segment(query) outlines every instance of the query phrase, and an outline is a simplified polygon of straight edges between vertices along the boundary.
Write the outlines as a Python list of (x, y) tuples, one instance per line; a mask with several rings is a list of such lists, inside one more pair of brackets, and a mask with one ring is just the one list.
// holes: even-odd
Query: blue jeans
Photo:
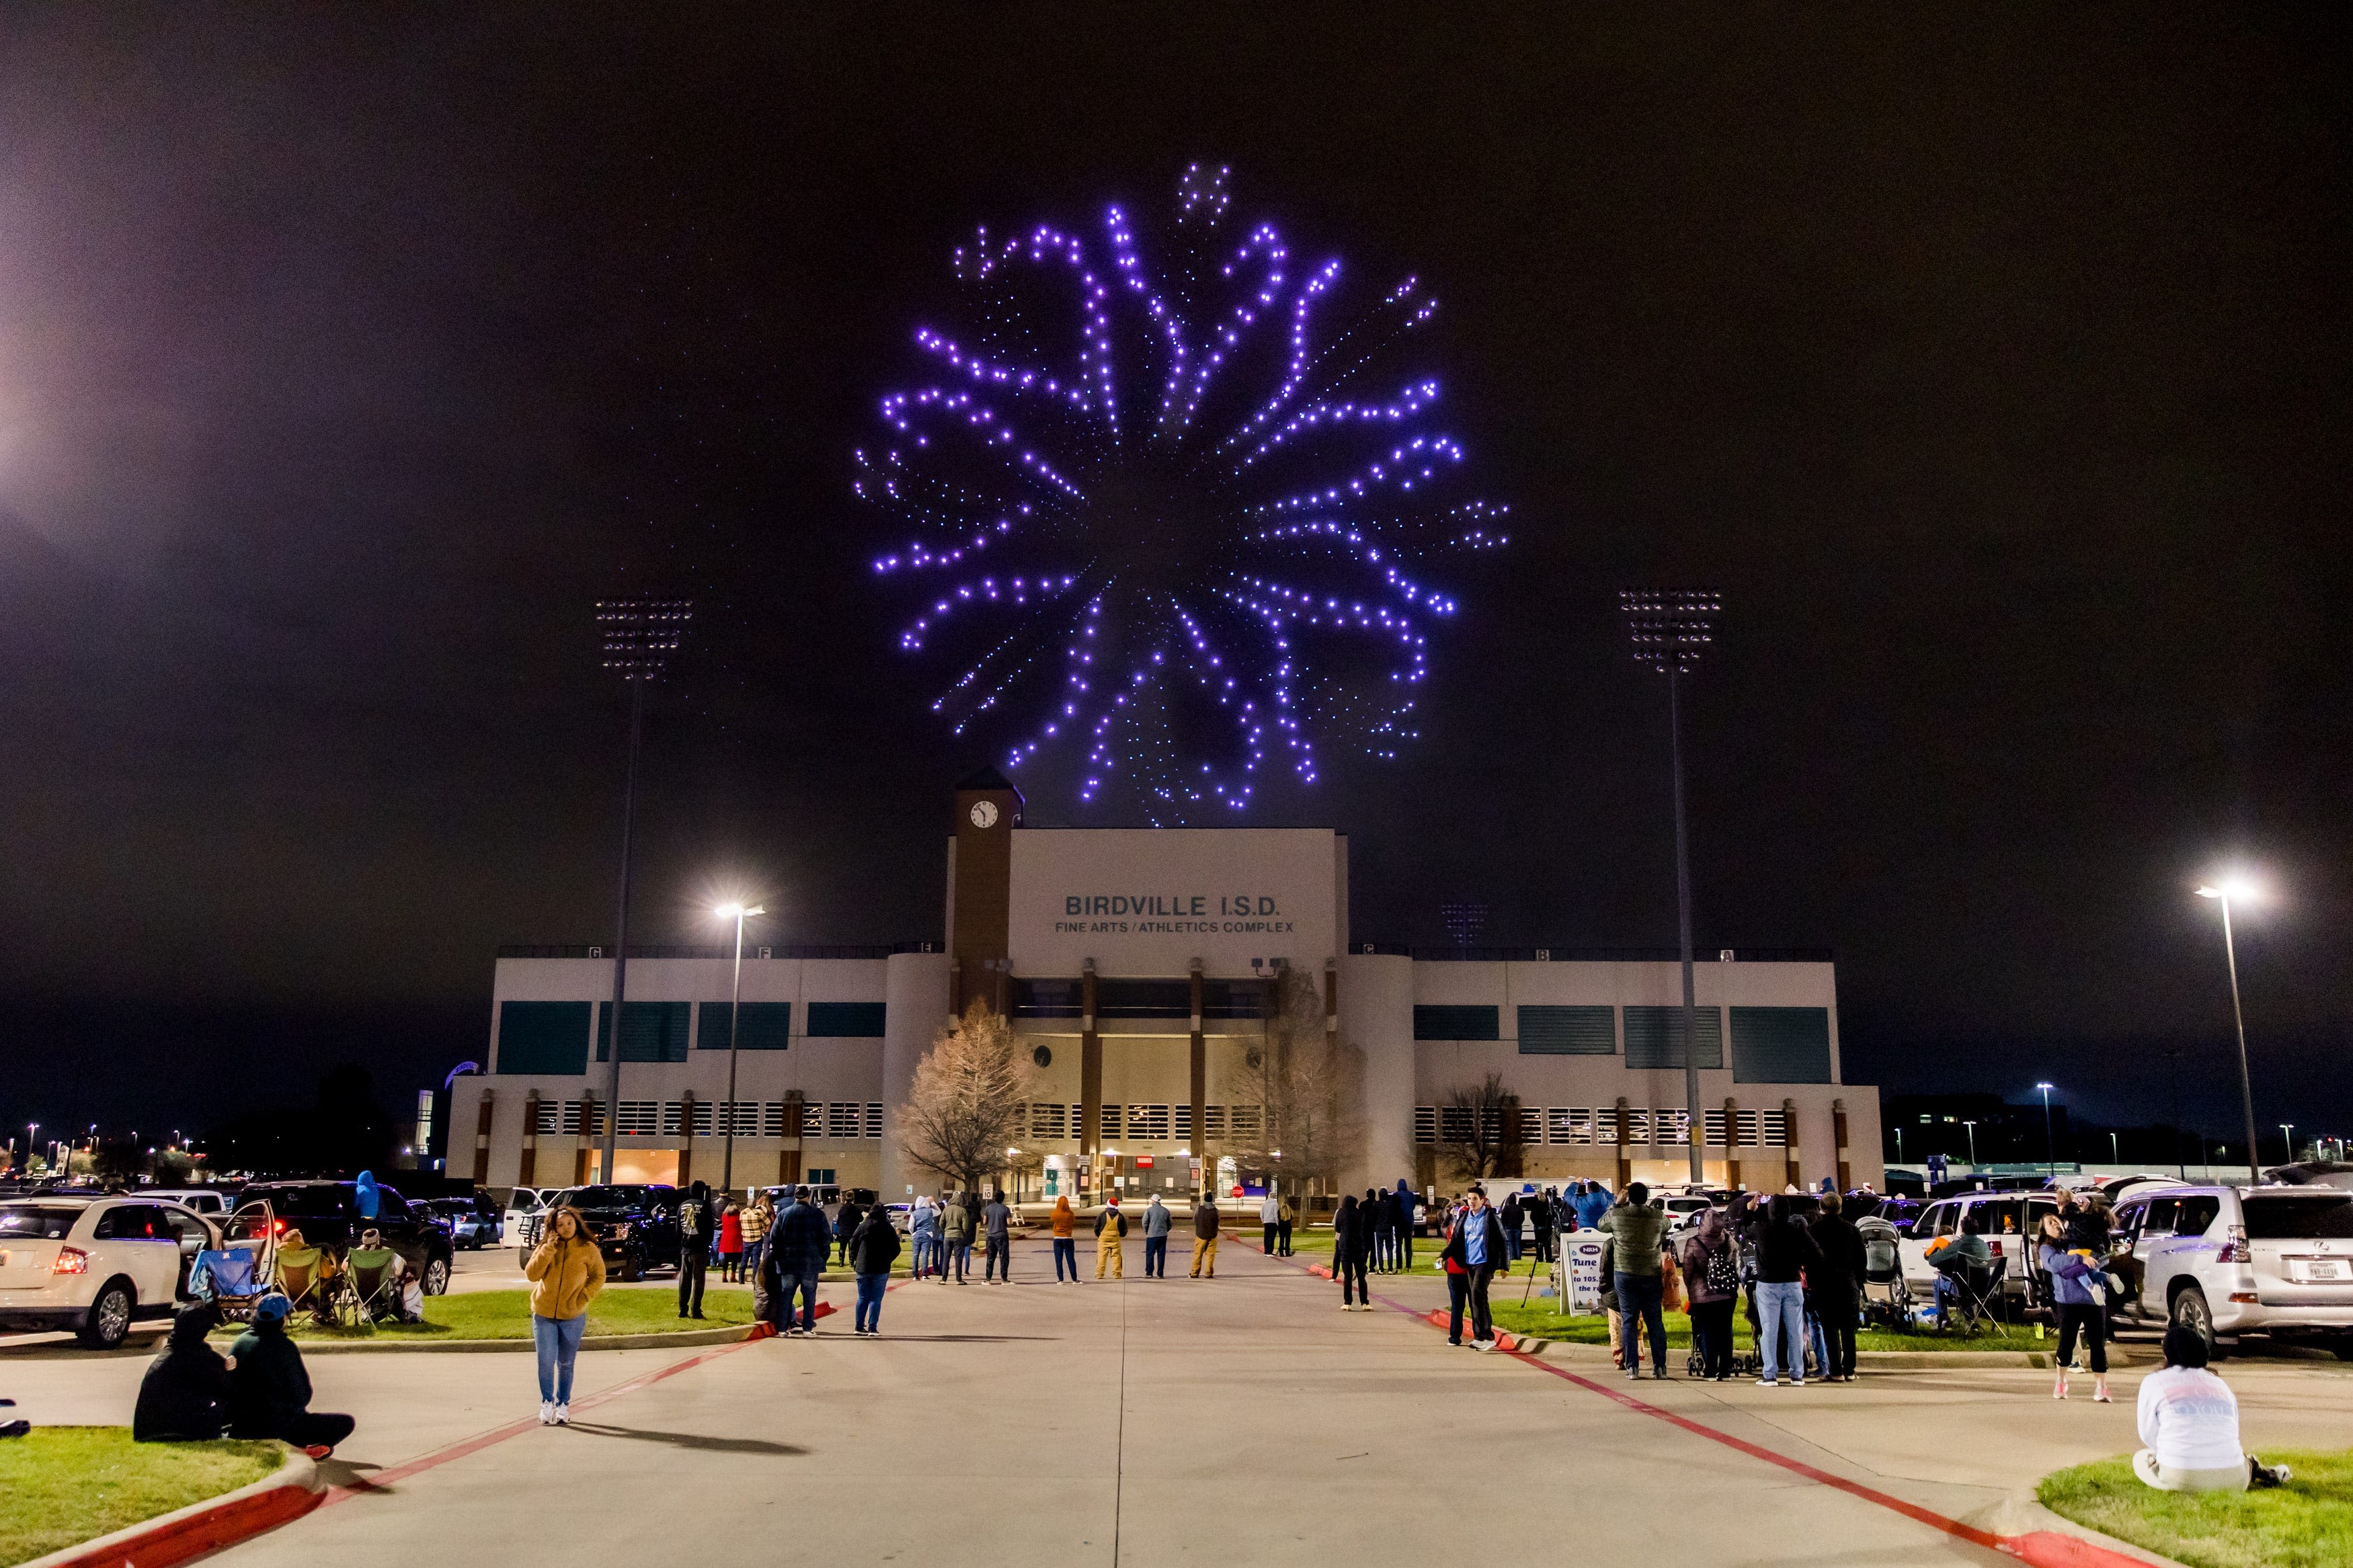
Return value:
[(1786, 1369), (1794, 1381), (1803, 1382), (1803, 1359), (1806, 1342), (1802, 1283), (1795, 1282), (1779, 1283), (1758, 1281), (1753, 1288), (1759, 1321), (1757, 1331), (1763, 1378), (1776, 1381), (1785, 1373), (1780, 1334), (1787, 1332), (1788, 1348), (1796, 1363)]
[(917, 1231), (911, 1237), (910, 1267), (910, 1277), (919, 1279), (923, 1277), (933, 1243), (933, 1237), (926, 1232)]
[(1058, 1283), (1064, 1278), (1064, 1268), (1068, 1268), (1068, 1278), (1075, 1281), (1080, 1278), (1076, 1260), (1074, 1237), (1056, 1237), (1053, 1241), (1053, 1253)]
[(585, 1329), (586, 1312), (563, 1321), (533, 1315), (533, 1331), (542, 1401), (569, 1405), (572, 1392), (575, 1361)]
[(857, 1300), (854, 1326), (860, 1330), (872, 1330), (879, 1327), (879, 1315), (883, 1295), (888, 1287), (890, 1277), (886, 1274), (860, 1274), (856, 1277)]
[(1657, 1274), (1633, 1274), (1619, 1270), (1615, 1276), (1614, 1287), (1623, 1323), (1622, 1345), (1623, 1365), (1629, 1369), (1639, 1367), (1641, 1346), (1635, 1333), (1638, 1318), (1650, 1336), (1655, 1369), (1662, 1373), (1666, 1358), (1662, 1305), (1663, 1277)]
[(800, 1297), (803, 1311), (801, 1325), (805, 1331), (813, 1331), (816, 1319), (817, 1295), (819, 1270), (812, 1268), (803, 1272), (779, 1271), (783, 1286), (783, 1299), (774, 1308), (779, 1328), (789, 1328), (793, 1321), (796, 1296)]
[(1148, 1236), (1145, 1238), (1145, 1270), (1147, 1277), (1165, 1277), (1168, 1237), (1165, 1235)]

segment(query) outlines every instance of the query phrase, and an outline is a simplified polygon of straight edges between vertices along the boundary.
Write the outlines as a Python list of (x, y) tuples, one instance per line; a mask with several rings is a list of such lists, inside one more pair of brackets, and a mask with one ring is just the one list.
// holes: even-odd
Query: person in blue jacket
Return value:
[(2050, 1277), (2060, 1332), (2053, 1399), (2068, 1397), (2067, 1372), (2079, 1333), (2087, 1336), (2092, 1367), (2095, 1379), (2094, 1402), (2111, 1403), (2106, 1379), (2107, 1368), (2105, 1283), (2098, 1262), (2083, 1252), (2071, 1249), (2065, 1222), (2054, 1214), (2043, 1219), (2037, 1254), (2038, 1266)]

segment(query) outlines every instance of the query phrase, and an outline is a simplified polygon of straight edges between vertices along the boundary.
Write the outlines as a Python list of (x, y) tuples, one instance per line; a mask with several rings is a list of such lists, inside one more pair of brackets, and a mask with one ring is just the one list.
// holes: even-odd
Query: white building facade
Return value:
[[(1448, 1098), (1494, 1075), (1517, 1102), (1519, 1174), (1543, 1184), (1575, 1179), (1681, 1181), (1689, 1173), (1680, 967), (1672, 958), (1538, 950), (1419, 952), (1351, 939), (1345, 837), (1330, 829), (1034, 829), (1022, 826), (1020, 795), (991, 772), (958, 788), (943, 940), (883, 949), (788, 948), (746, 940), (733, 1095), (728, 1091), (732, 948), (632, 950), (621, 1016), (619, 1093), (607, 1103), (613, 961), (596, 947), (504, 950), (496, 963), (487, 1072), (455, 1086), (448, 1169), (489, 1184), (572, 1184), (599, 1178), (604, 1119), (618, 1117), (614, 1181), (719, 1183), (723, 1136), (732, 1124), (734, 1186), (805, 1182), (873, 1189), (891, 1200), (940, 1184), (902, 1155), (894, 1127), (918, 1063), (948, 1019), (977, 997), (1012, 1018), (1039, 1069), (1023, 1142), (1029, 1198), (1256, 1184), (1224, 1151), (1253, 1145), (1263, 1111), (1250, 1059), (1266, 1043), (1271, 978), (1288, 968), (1321, 987), (1327, 1029), (1356, 1065), (1364, 1152), (1338, 1184), (1459, 1188), (1442, 1145), (1466, 1130)], [(1834, 970), (1827, 954), (1709, 953), (1696, 970), (1703, 1158), (1709, 1181), (1757, 1189), (1882, 1183), (1877, 1089), (1841, 1081)]]

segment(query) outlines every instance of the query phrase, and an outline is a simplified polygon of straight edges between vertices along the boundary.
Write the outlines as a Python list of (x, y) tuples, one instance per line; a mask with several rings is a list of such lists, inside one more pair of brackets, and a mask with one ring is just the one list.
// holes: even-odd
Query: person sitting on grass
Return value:
[(214, 1302), (199, 1300), (177, 1312), (166, 1344), (143, 1374), (134, 1411), (132, 1436), (137, 1442), (205, 1441), (220, 1437), (227, 1424), (230, 1395), (230, 1370), (224, 1359), (206, 1342), (206, 1336), (221, 1319)]
[(355, 1428), (354, 1419), (347, 1415), (311, 1412), (307, 1408), (313, 1391), (300, 1351), (285, 1331), (291, 1303), (283, 1294), (272, 1292), (257, 1301), (251, 1325), (232, 1345), (233, 1368), (229, 1385), (229, 1436), (240, 1438), (277, 1438), (302, 1448), (313, 1458), (323, 1458)]
[(2209, 1367), (2210, 1352), (2204, 1338), (2192, 1329), (2178, 1326), (2168, 1329), (2162, 1342), (2166, 1366), (2141, 1381), (2137, 1402), (2137, 1428), (2145, 1447), (2133, 1456), (2132, 1466), (2138, 1479), (2154, 1489), (2177, 1491), (2241, 1490), (2283, 1485), (2291, 1476), (2286, 1466), (2266, 1467), (2242, 1449), (2237, 1403), (2229, 1384)]

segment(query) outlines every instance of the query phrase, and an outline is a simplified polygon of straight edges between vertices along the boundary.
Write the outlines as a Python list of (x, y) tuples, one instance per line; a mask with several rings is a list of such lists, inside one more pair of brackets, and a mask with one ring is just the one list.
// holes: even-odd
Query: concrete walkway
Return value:
[[(1389, 1563), (1554, 1551), (1565, 1532), (1573, 1559), (1817, 1564), (2009, 1561), (1915, 1518), (1611, 1399), (1615, 1393), (1937, 1514), (2017, 1530), (2003, 1506), (2047, 1468), (2132, 1447), (2131, 1377), (2117, 1378), (2117, 1405), (2051, 1402), (2044, 1373), (1916, 1373), (1804, 1392), (1617, 1379), (1598, 1363), (1561, 1363), (1588, 1387), (1523, 1362), (1456, 1349), (1404, 1312), (1341, 1313), (1335, 1287), (1228, 1241), (1216, 1281), (1143, 1279), (1140, 1242), (1131, 1237), (1124, 1284), (1055, 1285), (1044, 1243), (1018, 1244), (1016, 1286), (904, 1284), (885, 1301), (882, 1341), (849, 1337), (847, 1288), (824, 1289), (839, 1309), (818, 1340), (586, 1356), (573, 1429), (538, 1429), (528, 1357), (352, 1355), (314, 1361), (318, 1408), (352, 1410), (362, 1424), (329, 1474), (362, 1487), (287, 1529), (222, 1555), (233, 1568), (313, 1564), (628, 1563), (745, 1554), (771, 1563)], [(2232, 1370), (2253, 1442), (2353, 1446), (2353, 1379), (2331, 1368)], [(126, 1421), (139, 1360), (0, 1364), (0, 1375), (36, 1421)], [(1476, 1519), (1463, 1515), (1462, 1488), (1475, 1480), (1482, 1500)]]

